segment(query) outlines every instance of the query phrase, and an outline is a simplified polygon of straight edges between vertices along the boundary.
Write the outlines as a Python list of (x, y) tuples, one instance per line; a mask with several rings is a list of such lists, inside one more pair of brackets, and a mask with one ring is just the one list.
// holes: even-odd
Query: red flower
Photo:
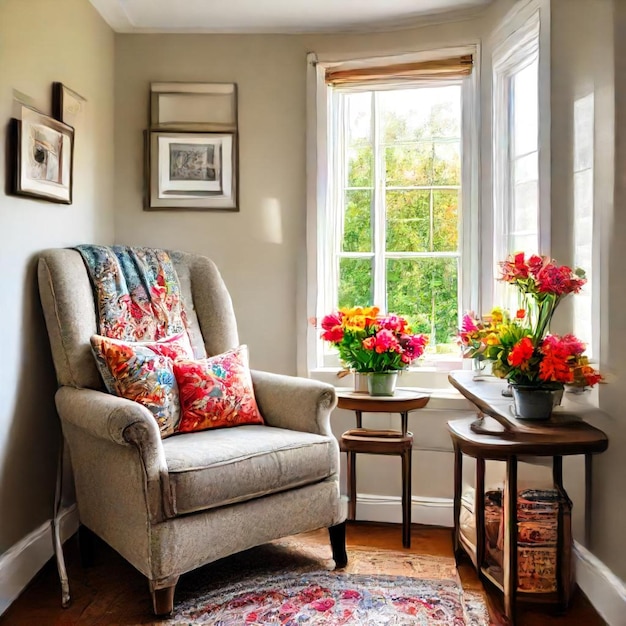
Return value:
[(344, 329), (339, 325), (331, 328), (321, 333), (321, 338), (329, 342), (334, 343), (338, 343), (342, 341), (344, 334)]
[(572, 346), (579, 347), (576, 344), (582, 345), (569, 334), (565, 341), (557, 336), (549, 336), (544, 339), (540, 348), (542, 358), (539, 368), (539, 378), (544, 381), (551, 382), (569, 383), (573, 382), (574, 376), (572, 368), (573, 362)]
[(529, 275), (529, 268), (525, 260), (525, 256), (523, 252), (521, 252), (514, 255), (510, 255), (506, 260), (500, 263), (501, 271), (501, 280), (508, 282), (515, 282), (520, 279), (526, 279)]
[(537, 287), (537, 291), (541, 293), (551, 293), (558, 296), (573, 293), (578, 293), (587, 280), (577, 276), (570, 267), (564, 265), (560, 266), (550, 262), (541, 269), (536, 275)]
[(545, 258), (537, 255), (532, 255), (528, 260), (528, 264), (531, 275), (536, 276), (538, 272), (542, 269), (546, 260)]
[(524, 337), (515, 345), (508, 356), (508, 361), (511, 366), (518, 367), (523, 370), (528, 368), (528, 362), (533, 355), (534, 351), (533, 343), (529, 337)]

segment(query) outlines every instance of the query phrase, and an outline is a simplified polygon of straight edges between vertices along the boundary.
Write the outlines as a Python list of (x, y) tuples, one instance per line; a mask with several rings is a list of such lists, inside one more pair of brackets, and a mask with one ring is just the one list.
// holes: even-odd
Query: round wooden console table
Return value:
[[(363, 453), (402, 456), (402, 539), (404, 547), (410, 547), (411, 507), (411, 460), (413, 436), (408, 430), (408, 412), (422, 408), (429, 402), (429, 395), (404, 389), (397, 389), (394, 396), (372, 396), (347, 389), (337, 389), (338, 408), (355, 411), (357, 428), (346, 431), (340, 437), (340, 450), (347, 452), (347, 468), (349, 499), (348, 518), (354, 520), (356, 516), (356, 453)], [(401, 413), (401, 430), (371, 429), (362, 427), (362, 416), (363, 412), (372, 413)]]

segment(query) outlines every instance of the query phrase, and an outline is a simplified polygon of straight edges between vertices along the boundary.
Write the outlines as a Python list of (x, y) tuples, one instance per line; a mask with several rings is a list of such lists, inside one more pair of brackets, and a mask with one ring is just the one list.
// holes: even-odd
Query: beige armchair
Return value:
[[(285, 536), (328, 526), (334, 558), (338, 567), (345, 566), (345, 506), (339, 492), (339, 448), (330, 428), (329, 416), (336, 403), (334, 387), (306, 379), (252, 371), (255, 397), (267, 425), (252, 425), (182, 434), (162, 439), (153, 416), (143, 405), (106, 393), (90, 350), (90, 337), (97, 332), (94, 302), (89, 277), (79, 252), (67, 248), (42, 252), (38, 264), (39, 287), (59, 386), (56, 403), (73, 468), (80, 522), (110, 545), (148, 578), (155, 615), (172, 612), (175, 586), (181, 574), (228, 555)], [(172, 253), (182, 290), (193, 345), (203, 342), (209, 356), (237, 347), (239, 341), (231, 299), (216, 266), (206, 257), (183, 253)]]

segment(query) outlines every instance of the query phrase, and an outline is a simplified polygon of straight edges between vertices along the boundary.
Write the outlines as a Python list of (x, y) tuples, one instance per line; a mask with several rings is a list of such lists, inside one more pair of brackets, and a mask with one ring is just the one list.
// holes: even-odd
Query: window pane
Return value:
[(450, 142), (438, 142), (434, 144), (433, 185), (460, 185), (461, 180), (460, 147), (460, 142), (456, 141)]
[(434, 190), (433, 195), (433, 250), (437, 252), (447, 252), (458, 250), (458, 241), (459, 223), (458, 218), (459, 192), (456, 190)]
[(514, 170), (513, 175), (515, 184), (538, 180), (538, 152), (533, 152), (525, 156), (519, 158), (514, 161)]
[(372, 252), (372, 246), (371, 213), (372, 192), (365, 190), (353, 190), (346, 192), (346, 200), (343, 229), (343, 233), (342, 250), (346, 252)]
[(341, 258), (339, 262), (339, 282), (338, 303), (340, 307), (365, 306), (371, 306), (374, 304), (373, 299), (373, 286), (372, 263), (372, 259)]
[(409, 186), (424, 186), (432, 184), (433, 168), (433, 142), (419, 142), (408, 145), (386, 147), (385, 156), (386, 183), (387, 187)]
[(430, 251), (430, 198), (431, 192), (427, 190), (413, 190), (409, 191), (389, 191), (386, 195), (386, 251), (391, 252), (419, 252)]
[(538, 245), (538, 238), (537, 233), (527, 234), (520, 234), (512, 233), (509, 238), (510, 241), (509, 248), (512, 252), (517, 252), (522, 251), (529, 255), (539, 253)]
[(372, 122), (371, 114), (372, 92), (364, 92), (362, 93), (353, 93), (345, 95), (346, 118), (348, 123), (347, 134), (347, 139), (348, 145), (352, 146), (356, 144), (371, 143), (371, 136)]
[(515, 185), (513, 190), (514, 198), (513, 219), (512, 230), (517, 232), (522, 231), (538, 232), (538, 181), (532, 181)]
[(408, 317), (415, 332), (420, 332), (430, 335), (431, 344), (454, 342), (458, 325), (458, 295), (457, 291), (458, 275), (458, 260), (454, 258), (428, 258), (426, 259), (387, 259), (387, 286), (388, 310)]
[(519, 156), (537, 150), (538, 144), (538, 62), (536, 60), (512, 76), (511, 83), (513, 100), (512, 104), (513, 118), (514, 156)]
[(460, 125), (461, 89), (459, 85), (451, 86), (414, 89), (391, 90), (378, 92), (378, 103), (381, 108), (382, 132), (383, 141), (389, 143), (399, 141), (405, 141), (443, 137), (460, 137)]
[(357, 148), (352, 148), (348, 150), (347, 181), (347, 187), (373, 187), (373, 150), (371, 145), (364, 145)]

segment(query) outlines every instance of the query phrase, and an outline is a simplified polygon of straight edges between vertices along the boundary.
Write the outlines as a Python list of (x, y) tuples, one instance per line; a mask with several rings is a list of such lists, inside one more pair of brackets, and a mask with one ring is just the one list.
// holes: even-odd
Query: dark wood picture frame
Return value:
[(60, 121), (29, 107), (22, 106), (22, 119), (12, 119), (10, 129), (9, 156), (8, 163), (11, 170), (9, 174), (9, 192), (15, 195), (20, 195), (62, 204), (72, 204), (74, 133), (74, 129)]

